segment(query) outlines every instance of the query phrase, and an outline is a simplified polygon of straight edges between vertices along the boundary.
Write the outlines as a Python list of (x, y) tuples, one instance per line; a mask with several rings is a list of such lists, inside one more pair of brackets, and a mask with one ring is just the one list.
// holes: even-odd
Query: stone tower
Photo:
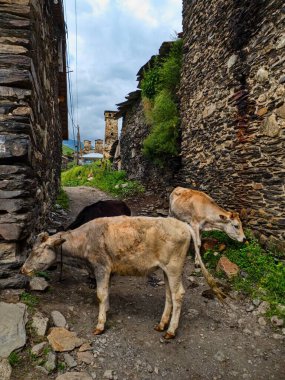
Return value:
[(89, 140), (84, 140), (84, 149), (83, 147), (84, 153), (86, 153), (90, 152), (91, 148), (91, 141)]
[(109, 158), (110, 156), (110, 151), (113, 144), (117, 139), (118, 141), (118, 120), (116, 116), (117, 111), (106, 111), (104, 112), (105, 120), (105, 137), (104, 150), (103, 155), (104, 153), (104, 158)]
[(103, 154), (103, 141), (102, 139), (99, 139), (95, 140), (95, 143), (94, 152), (97, 153)]

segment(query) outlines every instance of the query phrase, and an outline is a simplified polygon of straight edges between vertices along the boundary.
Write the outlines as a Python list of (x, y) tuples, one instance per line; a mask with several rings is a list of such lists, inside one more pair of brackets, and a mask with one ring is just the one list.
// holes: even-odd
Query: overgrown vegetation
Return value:
[(125, 171), (116, 171), (112, 169), (110, 163), (102, 163), (99, 161), (92, 164), (74, 167), (67, 171), (62, 172), (62, 186), (88, 186), (95, 187), (109, 193), (123, 198), (124, 197), (131, 196), (143, 192), (144, 190), (143, 186), (138, 182), (128, 180)]
[(62, 207), (63, 209), (67, 210), (69, 207), (69, 199), (67, 193), (61, 188), (57, 198), (56, 201), (56, 203)]
[(62, 151), (63, 155), (69, 156), (73, 156), (74, 151), (73, 149), (68, 147), (69, 146), (63, 145), (62, 146)]
[(13, 351), (15, 352), (11, 352), (8, 358), (9, 364), (13, 367), (17, 366), (20, 362), (21, 359), (17, 352)]
[(20, 297), (21, 301), (27, 305), (30, 310), (32, 310), (38, 305), (39, 301), (37, 297), (27, 292), (23, 292)]
[(143, 154), (159, 166), (164, 166), (170, 158), (178, 156), (179, 150), (179, 126), (180, 122), (177, 98), (177, 91), (180, 80), (180, 75), (182, 59), (182, 39), (177, 39), (172, 46), (169, 55), (161, 60), (156, 59), (152, 68), (144, 72), (144, 77), (141, 83), (145, 116), (147, 121), (151, 127), (150, 133), (143, 143)]
[[(253, 236), (248, 232), (246, 233), (248, 240), (248, 244), (243, 244), (232, 240), (224, 233), (216, 231), (212, 231), (203, 234), (203, 236), (214, 237), (220, 242), (225, 244), (227, 248), (223, 253), (233, 262), (237, 264), (241, 271), (240, 275), (232, 279), (233, 287), (243, 292), (247, 295), (270, 302), (271, 308), (270, 314), (275, 313), (285, 317), (285, 310), (277, 305), (285, 305), (285, 263), (279, 260), (270, 252), (264, 250)], [(220, 255), (215, 255), (213, 251), (207, 251), (204, 256), (204, 260), (210, 268), (215, 268), (219, 259)]]

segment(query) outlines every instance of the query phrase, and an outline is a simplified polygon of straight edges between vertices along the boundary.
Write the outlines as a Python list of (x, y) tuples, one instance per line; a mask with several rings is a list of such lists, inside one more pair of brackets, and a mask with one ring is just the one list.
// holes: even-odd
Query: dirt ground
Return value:
[[(195, 271), (192, 258), (188, 257), (184, 273), (184, 283), (186, 291), (177, 337), (171, 341), (164, 341), (161, 334), (152, 329), (161, 317), (164, 304), (164, 285), (154, 286), (156, 281), (150, 281), (146, 278), (124, 277), (115, 276), (111, 278), (110, 311), (108, 315), (107, 331), (102, 336), (92, 336), (92, 330), (96, 323), (98, 308), (96, 291), (89, 288), (87, 274), (81, 270), (76, 270), (64, 266), (64, 281), (59, 283), (57, 270), (52, 272), (51, 287), (48, 292), (38, 294), (40, 301), (37, 309), (49, 317), (52, 310), (59, 310), (65, 317), (70, 328), (81, 337), (86, 338), (92, 344), (94, 356), (94, 365), (79, 365), (75, 370), (84, 369), (96, 379), (103, 379), (107, 370), (112, 370), (114, 380), (145, 380), (150, 379), (183, 380), (250, 379), (254, 380), (285, 379), (285, 347), (281, 329), (276, 330), (268, 323), (264, 327), (258, 320), (260, 316), (255, 315), (256, 306), (251, 301), (235, 293), (236, 300), (229, 300), (229, 307), (223, 307), (216, 301), (202, 297), (201, 292), (208, 288), (202, 276)], [(102, 192), (91, 188), (80, 187), (66, 189), (71, 200), (67, 223), (72, 220), (81, 208), (100, 199), (110, 198)], [(56, 378), (57, 374), (45, 375), (29, 365), (14, 368), (12, 380), (40, 380)], [(147, 207), (143, 200), (136, 202), (132, 201), (131, 205), (137, 215), (141, 209), (145, 211)], [(197, 287), (192, 287), (188, 277), (194, 274)], [(156, 275), (158, 279), (163, 279), (162, 273), (158, 271)], [(61, 353), (57, 358), (61, 360)]]

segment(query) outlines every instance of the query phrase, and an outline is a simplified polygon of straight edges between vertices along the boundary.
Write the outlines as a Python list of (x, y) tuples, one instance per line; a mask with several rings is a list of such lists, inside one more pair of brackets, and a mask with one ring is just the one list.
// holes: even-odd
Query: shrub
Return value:
[(153, 126), (150, 133), (143, 143), (143, 154), (160, 166), (163, 166), (169, 157), (174, 157), (179, 153), (178, 142), (179, 130), (178, 132), (179, 118), (176, 105), (168, 91), (162, 90), (156, 97), (154, 106), (152, 112), (152, 116)]
[(161, 61), (156, 60), (154, 66), (145, 72), (141, 85), (142, 90), (144, 111), (146, 121), (151, 127), (150, 132), (143, 144), (143, 154), (159, 166), (164, 166), (170, 158), (178, 156), (179, 152), (179, 129), (180, 121), (177, 102), (177, 88), (179, 84), (182, 58), (182, 40), (178, 40), (173, 43), (169, 55)]
[(63, 172), (61, 178), (63, 186), (89, 186), (98, 188), (106, 192), (122, 197), (130, 196), (144, 191), (143, 187), (138, 181), (128, 181), (125, 171), (116, 171), (110, 168), (110, 163), (103, 163), (97, 162), (89, 165), (79, 166), (74, 167), (67, 171)]

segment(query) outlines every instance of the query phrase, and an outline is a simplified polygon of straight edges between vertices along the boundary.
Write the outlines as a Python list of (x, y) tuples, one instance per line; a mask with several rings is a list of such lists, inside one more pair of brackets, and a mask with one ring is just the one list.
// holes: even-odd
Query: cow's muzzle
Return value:
[(23, 265), (21, 269), (20, 268), (20, 273), (21, 273), (27, 276), (32, 276), (34, 272), (32, 269), (32, 271), (28, 271)]

